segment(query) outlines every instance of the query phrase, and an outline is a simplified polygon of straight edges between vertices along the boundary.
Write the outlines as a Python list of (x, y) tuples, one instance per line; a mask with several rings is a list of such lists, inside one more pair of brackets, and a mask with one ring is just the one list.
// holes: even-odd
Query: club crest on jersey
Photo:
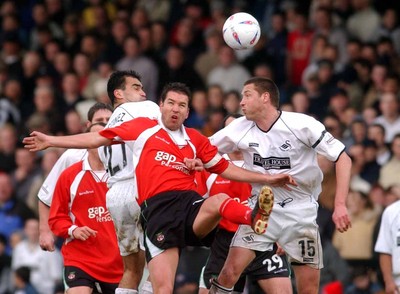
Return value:
[(255, 166), (259, 166), (265, 169), (265, 170), (276, 169), (290, 169), (291, 167), (290, 157), (270, 157), (264, 158), (260, 156), (261, 155), (255, 153), (253, 156), (253, 163)]
[(156, 236), (156, 240), (160, 243), (162, 243), (164, 241), (165, 237), (163, 233), (161, 232), (159, 233), (157, 233)]
[(243, 241), (247, 243), (250, 243), (254, 242), (254, 236), (252, 235), (248, 235), (250, 236), (246, 236), (242, 238)]
[(67, 280), (71, 280), (75, 279), (75, 272), (71, 272), (69, 273), (67, 278), (69, 279)]
[(284, 151), (288, 151), (292, 149), (292, 147), (290, 143), (290, 140), (286, 140), (284, 144), (283, 143), (280, 147), (279, 146), (280, 150)]

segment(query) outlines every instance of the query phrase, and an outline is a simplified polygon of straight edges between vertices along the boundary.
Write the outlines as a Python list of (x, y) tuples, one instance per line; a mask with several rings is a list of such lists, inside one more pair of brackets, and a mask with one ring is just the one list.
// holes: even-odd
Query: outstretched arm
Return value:
[(232, 180), (242, 182), (257, 183), (269, 185), (275, 187), (282, 187), (288, 190), (292, 190), (289, 185), (297, 186), (296, 182), (291, 176), (287, 174), (283, 174), (271, 175), (259, 173), (247, 170), (236, 166), (232, 164), (229, 164), (227, 169), (221, 173), (221, 176)]
[(30, 137), (23, 138), (23, 143), (25, 144), (25, 148), (29, 149), (31, 151), (38, 151), (46, 149), (49, 147), (76, 148), (76, 149), (95, 148), (102, 146), (111, 144), (111, 140), (106, 138), (102, 136), (97, 132), (91, 132), (68, 136), (52, 136), (46, 135), (40, 132), (35, 131), (30, 134)]
[(350, 179), (351, 173), (350, 175), (352, 163), (350, 158), (344, 151), (340, 156), (336, 163), (336, 192), (335, 197), (334, 212), (332, 218), (337, 228), (340, 232), (344, 232), (348, 230), (351, 226), (351, 221), (347, 210), (346, 203), (346, 199), (349, 192)]

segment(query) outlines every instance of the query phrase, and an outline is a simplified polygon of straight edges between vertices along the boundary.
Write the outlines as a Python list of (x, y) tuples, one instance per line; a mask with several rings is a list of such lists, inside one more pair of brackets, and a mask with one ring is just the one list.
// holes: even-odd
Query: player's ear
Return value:
[(122, 97), (122, 90), (120, 89), (115, 89), (114, 92), (114, 96), (119, 99)]

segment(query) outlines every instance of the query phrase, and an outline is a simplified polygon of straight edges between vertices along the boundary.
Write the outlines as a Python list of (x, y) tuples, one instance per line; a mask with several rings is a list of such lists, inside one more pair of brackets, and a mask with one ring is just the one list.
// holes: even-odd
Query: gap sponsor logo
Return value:
[(160, 162), (161, 165), (172, 168), (176, 169), (186, 174), (190, 174), (190, 172), (184, 163), (175, 161), (177, 160), (176, 156), (163, 151), (159, 151), (156, 153), (155, 160)]
[(262, 157), (258, 154), (254, 154), (253, 157), (253, 164), (257, 166), (259, 166), (265, 169), (265, 170), (276, 169), (290, 169), (291, 167), (290, 158), (288, 157), (270, 157), (264, 158)]
[(88, 217), (91, 219), (96, 219), (96, 221), (101, 222), (105, 222), (112, 221), (111, 215), (107, 209), (101, 206), (97, 206), (99, 207), (92, 207), (88, 209)]

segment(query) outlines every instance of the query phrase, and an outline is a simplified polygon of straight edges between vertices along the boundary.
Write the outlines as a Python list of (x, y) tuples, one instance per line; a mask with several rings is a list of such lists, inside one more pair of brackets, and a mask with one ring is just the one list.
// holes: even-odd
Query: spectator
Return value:
[(199, 130), (201, 130), (204, 126), (207, 116), (209, 108), (208, 107), (209, 105), (207, 96), (207, 92), (204, 90), (198, 90), (193, 92), (191, 101), (189, 117), (187, 118), (185, 122), (185, 126), (198, 129)]
[(231, 114), (239, 114), (241, 113), (241, 109), (240, 102), (242, 98), (241, 99), (241, 95), (239, 92), (232, 90), (233, 91), (228, 91), (224, 96), (224, 98), (223, 105), (226, 112), (226, 113)]
[(12, 183), (11, 178), (8, 174), (4, 173), (0, 173), (0, 234), (2, 234), (6, 237), (7, 241), (7, 246), (6, 250), (7, 254), (11, 255), (11, 250), (9, 242), (9, 239), (12, 233), (18, 230), (23, 228), (24, 222), (28, 219), (34, 217), (34, 213), (22, 202), (15, 198), (14, 191)]
[(7, 124), (3, 126), (0, 126), (0, 171), (9, 173), (16, 168), (15, 156), (15, 152), (17, 143), (17, 131), (14, 125)]
[(208, 74), (216, 67), (217, 67), (219, 62), (218, 55), (219, 50), (223, 44), (223, 39), (222, 41), (221, 34), (214, 28), (209, 28), (205, 33), (206, 51), (198, 55), (195, 61), (194, 66), (195, 69), (201, 77), (204, 83), (206, 83)]
[(62, 112), (66, 114), (69, 110), (74, 109), (76, 105), (80, 102), (84, 100), (80, 93), (79, 82), (79, 77), (73, 72), (67, 72), (69, 73), (65, 73), (62, 77), (61, 88), (62, 108)]
[(60, 251), (48, 252), (41, 250), (39, 243), (39, 220), (32, 218), (25, 221), (24, 231), (25, 239), (18, 244), (13, 251), (12, 258), (12, 268), (14, 271), (23, 266), (27, 267), (31, 270), (30, 281), (31, 283), (40, 294), (53, 294), (56, 284), (61, 281), (62, 273), (62, 257)]
[(377, 29), (376, 33), (374, 34), (375, 38), (375, 41), (379, 40), (379, 38), (384, 37), (389, 37), (392, 41), (396, 50), (397, 54), (400, 55), (400, 31), (398, 15), (396, 10), (392, 8), (389, 8), (384, 11), (380, 26)]
[(21, 145), (16, 148), (15, 157), (16, 164), (16, 168), (11, 174), (13, 184), (15, 193), (15, 197), (26, 204), (26, 200), (29, 192), (29, 190), (32, 184), (40, 174), (40, 170), (36, 162), (36, 158), (37, 154), (30, 152)]
[[(348, 204), (349, 212), (352, 222), (352, 228), (346, 232), (339, 234), (336, 230), (333, 236), (333, 244), (339, 252), (341, 257), (345, 259), (352, 266), (360, 265), (363, 266), (369, 266), (372, 258), (372, 248), (373, 250), (372, 237), (373, 229), (377, 221), (378, 215), (374, 209), (371, 202), (363, 192), (355, 191), (350, 191), (348, 197), (347, 206)], [(358, 244), (355, 248), (354, 244)]]
[(15, 292), (13, 293), (20, 294), (41, 294), (41, 292), (38, 292), (35, 288), (31, 283), (30, 281), (30, 277), (31, 269), (28, 267), (23, 266), (18, 268), (14, 271), (14, 276)]
[(399, 99), (397, 95), (393, 93), (385, 93), (380, 96), (379, 102), (379, 107), (382, 114), (376, 118), (375, 123), (380, 124), (385, 128), (385, 142), (389, 144), (393, 139), (396, 134), (400, 132), (400, 107)]
[(379, 26), (380, 22), (380, 17), (376, 10), (371, 6), (371, 0), (351, 0), (352, 8), (356, 11), (347, 19), (346, 27), (351, 37), (357, 38), (363, 42), (368, 42), (373, 40), (374, 34)]
[(236, 58), (233, 49), (225, 45), (220, 48), (218, 53), (219, 61), (219, 65), (216, 67), (208, 74), (207, 81), (208, 86), (215, 84), (220, 85), (224, 91), (235, 90), (241, 93), (243, 82), (244, 81), (251, 77), (246, 68), (236, 61)]
[(93, 69), (89, 58), (85, 53), (80, 52), (75, 55), (73, 59), (73, 69), (78, 76), (79, 80), (79, 88), (80, 92), (83, 97), (88, 100), (95, 100), (94, 83), (98, 79), (98, 75)]
[(379, 165), (382, 166), (388, 162), (391, 156), (391, 154), (390, 150), (386, 144), (385, 141), (385, 130), (383, 126), (379, 124), (373, 124), (369, 126), (368, 127), (367, 136), (368, 140), (371, 140), (376, 144), (377, 148), (376, 160)]
[(203, 89), (204, 87), (201, 77), (197, 73), (190, 64), (187, 64), (183, 50), (177, 46), (170, 46), (167, 50), (165, 61), (166, 62), (166, 66), (161, 67), (160, 74), (160, 78), (158, 86), (160, 90), (166, 83), (178, 81), (186, 84), (192, 89), (196, 90)]
[(382, 166), (379, 177), (379, 182), (385, 190), (391, 186), (396, 185), (400, 185), (400, 179), (398, 175), (400, 174), (400, 134), (397, 134), (393, 139), (391, 145), (392, 158), (388, 162)]
[(134, 69), (143, 77), (142, 80), (143, 85), (146, 90), (148, 100), (157, 101), (157, 89), (159, 74), (158, 69), (153, 61), (147, 57), (142, 54), (140, 47), (140, 43), (139, 38), (135, 35), (130, 35), (125, 38), (123, 45), (124, 52), (124, 56), (115, 64), (115, 69), (121, 71)]
[(295, 28), (289, 32), (287, 40), (287, 57), (286, 66), (288, 78), (292, 86), (297, 87), (301, 85), (301, 78), (304, 70), (307, 66), (309, 62), (311, 53), (312, 41), (314, 34), (307, 26), (307, 17), (303, 11), (297, 10), (295, 14)]

